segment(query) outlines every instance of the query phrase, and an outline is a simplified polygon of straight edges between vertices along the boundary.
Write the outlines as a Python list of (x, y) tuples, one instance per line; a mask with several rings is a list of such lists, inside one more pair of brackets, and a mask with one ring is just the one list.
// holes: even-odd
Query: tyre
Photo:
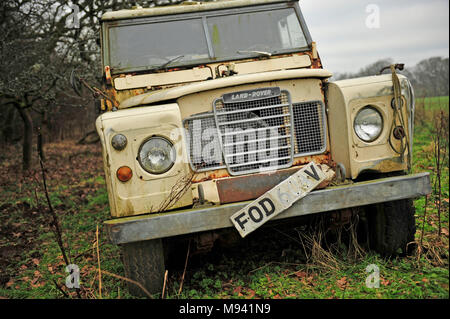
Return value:
[[(151, 294), (161, 293), (163, 285), (165, 268), (164, 259), (164, 251), (161, 239), (152, 240), (123, 244), (122, 249), (124, 268), (126, 277), (139, 283)], [(142, 297), (148, 297), (147, 293), (140, 287), (134, 283), (128, 282), (129, 291), (132, 295)]]
[(367, 210), (369, 238), (369, 247), (384, 256), (392, 256), (401, 252), (406, 254), (411, 252), (414, 247), (414, 237), (416, 229), (415, 224), (415, 210), (412, 199), (405, 199), (396, 201), (382, 203), (369, 206)]

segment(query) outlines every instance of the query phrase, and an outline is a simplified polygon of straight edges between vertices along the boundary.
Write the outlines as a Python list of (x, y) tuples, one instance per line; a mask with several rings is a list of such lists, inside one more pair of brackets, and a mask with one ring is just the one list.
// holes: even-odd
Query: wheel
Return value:
[[(122, 250), (125, 275), (127, 278), (139, 283), (151, 294), (161, 293), (163, 285), (165, 268), (164, 259), (164, 251), (161, 239), (155, 239), (153, 240), (143, 241), (125, 244), (122, 245)], [(134, 283), (128, 282), (129, 291), (133, 296), (148, 297), (144, 290)]]
[(400, 251), (404, 253), (410, 253), (414, 245), (414, 237), (416, 229), (415, 224), (415, 209), (413, 205), (412, 199), (401, 200), (372, 205), (368, 207), (367, 211), (369, 238), (369, 247), (384, 256), (392, 256), (398, 254)]

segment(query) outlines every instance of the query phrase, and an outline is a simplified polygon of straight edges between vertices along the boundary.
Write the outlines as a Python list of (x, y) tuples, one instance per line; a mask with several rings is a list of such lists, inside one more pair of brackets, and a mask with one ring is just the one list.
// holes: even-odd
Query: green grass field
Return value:
[[(437, 171), (434, 155), (435, 120), (441, 111), (448, 117), (448, 97), (417, 99), (413, 162), (413, 172), (431, 172), (433, 193), (426, 202), (424, 197), (415, 201), (417, 230), (416, 242), (422, 244), (414, 255), (387, 260), (372, 252), (367, 252), (357, 258), (349, 258), (347, 247), (339, 247), (336, 254), (323, 253), (317, 259), (311, 260), (311, 252), (305, 251), (298, 236), (275, 226), (255, 235), (255, 239), (246, 239), (237, 247), (215, 249), (206, 255), (190, 257), (181, 294), (179, 290), (187, 247), (181, 250), (179, 258), (182, 262), (169, 269), (165, 298), (359, 298), (449, 298), (448, 244), (449, 214), (449, 196), (448, 147), (441, 173), (441, 200), (438, 204)], [(60, 219), (65, 247), (71, 262), (79, 267), (81, 276), (79, 295), (83, 298), (129, 298), (119, 248), (108, 243), (102, 222), (109, 219), (108, 200), (102, 167), (100, 145), (82, 146), (69, 142), (46, 145), (46, 165), (51, 203)], [(78, 298), (76, 291), (65, 286), (67, 274), (61, 252), (49, 227), (50, 217), (42, 185), (41, 173), (38, 167), (28, 176), (21, 177), (19, 156), (3, 155), (1, 168), (4, 178), (0, 183), (0, 298)], [(369, 274), (365, 268), (371, 264), (379, 268), (380, 288), (367, 288), (366, 281)], [(100, 230), (98, 245), (101, 270), (109, 273), (102, 273), (100, 286), (98, 267), (96, 233), (97, 224)], [(20, 154), (20, 146), (12, 146), (5, 154)], [(445, 140), (441, 143), (448, 143), (448, 121)], [(437, 233), (440, 219), (441, 234)], [(437, 208), (439, 203), (441, 208), (439, 215)]]

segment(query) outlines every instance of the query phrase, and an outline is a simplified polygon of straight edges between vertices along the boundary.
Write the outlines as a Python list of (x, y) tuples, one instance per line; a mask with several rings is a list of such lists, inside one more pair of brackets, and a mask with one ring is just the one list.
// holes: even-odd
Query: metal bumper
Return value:
[[(397, 177), (392, 177), (340, 186), (314, 191), (274, 218), (281, 219), (329, 211), (409, 198), (415, 198), (429, 194), (431, 190), (429, 173), (416, 174)], [(177, 211), (160, 214), (153, 214), (109, 220), (104, 223), (107, 227), (110, 239), (113, 243), (118, 244), (168, 237), (179, 235), (225, 228), (233, 226), (229, 217), (249, 203), (248, 201), (223, 205)]]

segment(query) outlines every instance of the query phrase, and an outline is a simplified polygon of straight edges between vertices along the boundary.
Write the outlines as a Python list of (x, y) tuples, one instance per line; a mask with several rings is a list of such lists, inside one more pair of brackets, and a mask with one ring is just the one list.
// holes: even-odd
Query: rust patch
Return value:
[[(313, 161), (317, 164), (326, 164), (331, 167), (335, 167), (335, 164), (332, 162), (330, 153), (328, 152), (324, 154), (302, 157), (294, 158), (293, 166), (302, 166), (307, 164)], [(197, 173), (191, 182), (195, 183), (204, 182), (204, 181), (213, 180), (229, 177), (231, 176), (226, 169), (221, 169), (215, 170), (205, 172)]]
[[(116, 101), (116, 103), (117, 105), (117, 101), (119, 104), (120, 102), (117, 97), (117, 93), (115, 89), (109, 86), (105, 86), (104, 89), (106, 93), (107, 96), (114, 101)], [(112, 103), (108, 100), (106, 100), (107, 110), (107, 111), (111, 111), (113, 107)]]
[(105, 81), (107, 85), (111, 85), (112, 83), (111, 71), (109, 66), (105, 66)]
[[(219, 198), (221, 204), (237, 202), (249, 200), (257, 198), (265, 193), (274, 187), (299, 170), (302, 166), (300, 167), (293, 167), (281, 170), (271, 173), (263, 173), (229, 178), (221, 179), (216, 181)], [(317, 187), (317, 189), (324, 188), (329, 185), (329, 181), (327, 179)]]
[(381, 172), (385, 172), (400, 171), (405, 169), (407, 165), (406, 164), (406, 160), (403, 162), (401, 162), (400, 158), (393, 158), (395, 159), (391, 159), (383, 160), (378, 162), (369, 169), (370, 170)]
[(277, 171), (274, 173), (249, 175), (230, 178), (217, 180), (217, 186), (220, 202), (221, 204), (244, 201), (257, 198), (281, 182), (300, 169), (296, 167)]
[(329, 165), (331, 161), (331, 157), (330, 153), (326, 152), (328, 153), (317, 155), (294, 158), (293, 165), (294, 166), (304, 165), (309, 163), (309, 162), (313, 161), (318, 164), (325, 164)]
[(220, 170), (215, 170), (207, 172), (202, 172), (195, 175), (192, 181), (194, 183), (202, 182), (210, 180), (218, 179), (222, 178), (231, 177), (226, 169), (218, 169)]
[(322, 69), (323, 67), (319, 54), (318, 57), (315, 59), (313, 56), (313, 55), (312, 51), (306, 51), (302, 53), (305, 54), (309, 56), (311, 61), (311, 69)]

